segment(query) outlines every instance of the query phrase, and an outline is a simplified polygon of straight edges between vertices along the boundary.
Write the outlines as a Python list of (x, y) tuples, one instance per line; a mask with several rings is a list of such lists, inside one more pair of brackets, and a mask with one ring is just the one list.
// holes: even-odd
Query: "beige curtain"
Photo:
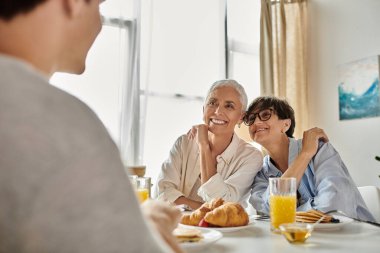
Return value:
[(286, 98), (295, 111), (296, 124), (295, 133), (295, 138), (301, 138), (303, 131), (309, 128), (308, 117), (307, 78), (307, 57), (306, 53), (307, 40), (306, 36), (307, 22), (307, 0), (261, 0), (261, 40), (260, 44), (261, 86), (261, 91), (262, 95), (274, 95), (282, 98)]

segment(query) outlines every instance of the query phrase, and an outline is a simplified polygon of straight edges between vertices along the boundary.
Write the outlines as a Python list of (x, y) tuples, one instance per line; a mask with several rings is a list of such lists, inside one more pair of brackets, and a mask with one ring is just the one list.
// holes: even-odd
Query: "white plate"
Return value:
[[(180, 243), (180, 244), (183, 249), (196, 248), (201, 248), (216, 242), (218, 240), (222, 238), (223, 237), (222, 233), (213, 229), (204, 228), (198, 227), (196, 227), (197, 229), (201, 231), (204, 238), (197, 242), (188, 242)], [(193, 227), (191, 226), (186, 226), (189, 227)]]
[(320, 231), (327, 230), (338, 230), (342, 228), (344, 226), (352, 222), (353, 222), (353, 220), (344, 216), (334, 215), (333, 217), (338, 219), (341, 221), (338, 223), (320, 223), (316, 225), (315, 224), (314, 230)]
[[(240, 230), (245, 229), (254, 225), (254, 220), (251, 216), (248, 224), (244, 226), (232, 227), (211, 227), (209, 228), (220, 232), (232, 232)], [(203, 227), (193, 226), (189, 225), (179, 224), (181, 227), (196, 228), (201, 228)]]

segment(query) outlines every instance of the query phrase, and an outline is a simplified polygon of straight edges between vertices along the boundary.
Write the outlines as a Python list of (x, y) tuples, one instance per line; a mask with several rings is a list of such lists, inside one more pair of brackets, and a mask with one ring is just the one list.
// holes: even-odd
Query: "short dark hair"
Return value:
[(38, 5), (42, 3), (48, 1), (46, 0), (1, 0), (0, 3), (0, 19), (6, 20), (6, 21), (10, 20), (17, 15), (22, 13), (26, 13), (32, 10)]
[(248, 122), (248, 117), (250, 114), (258, 112), (265, 109), (272, 108), (279, 119), (289, 119), (291, 120), (291, 124), (289, 128), (285, 134), (289, 137), (293, 137), (296, 122), (295, 121), (294, 111), (293, 109), (285, 99), (278, 98), (273, 96), (262, 96), (255, 99), (254, 99), (252, 103), (250, 104), (246, 113), (243, 119), (246, 122)]
[[(14, 17), (19, 14), (23, 13), (27, 13), (31, 11), (37, 6), (49, 0), (0, 0), (0, 19), (7, 21), (11, 20)], [(86, 0), (86, 2), (92, 1), (90, 0)]]

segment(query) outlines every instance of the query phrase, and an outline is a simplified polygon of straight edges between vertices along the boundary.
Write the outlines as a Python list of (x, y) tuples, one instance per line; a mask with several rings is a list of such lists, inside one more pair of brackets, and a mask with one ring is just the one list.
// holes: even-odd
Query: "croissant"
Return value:
[(203, 219), (206, 214), (212, 210), (209, 208), (207, 203), (204, 203), (201, 207), (194, 211), (190, 214), (186, 214), (181, 217), (180, 223), (187, 225), (198, 226), (199, 222)]
[(224, 200), (221, 198), (215, 198), (217, 199), (213, 199), (210, 203), (206, 203), (206, 206), (211, 210), (213, 210), (218, 207), (224, 204)]
[(198, 226), (199, 222), (204, 218), (207, 213), (220, 206), (223, 205), (224, 201), (222, 198), (216, 198), (218, 199), (214, 199), (209, 203), (205, 203), (200, 207), (190, 214), (186, 214), (182, 216), (180, 223), (187, 225)]
[(243, 226), (248, 224), (249, 220), (248, 214), (246, 213), (244, 209), (241, 205), (237, 203), (233, 203), (229, 202), (230, 203), (225, 203), (225, 204), (214, 209), (213, 211), (209, 212), (205, 215), (204, 220), (208, 223), (217, 226), (224, 227), (228, 227)]

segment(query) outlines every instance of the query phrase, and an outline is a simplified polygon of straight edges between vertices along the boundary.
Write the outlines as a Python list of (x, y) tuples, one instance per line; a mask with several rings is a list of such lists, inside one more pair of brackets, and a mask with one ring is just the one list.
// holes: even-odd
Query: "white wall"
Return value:
[(339, 121), (339, 111), (337, 65), (346, 63), (373, 55), (380, 55), (380, 0), (309, 0), (309, 22), (310, 36), (309, 59), (310, 63), (309, 84), (309, 98), (311, 110), (311, 125), (324, 128), (332, 143), (338, 151), (357, 185), (375, 185), (380, 186), (380, 163), (373, 158), (380, 153), (380, 117)]

